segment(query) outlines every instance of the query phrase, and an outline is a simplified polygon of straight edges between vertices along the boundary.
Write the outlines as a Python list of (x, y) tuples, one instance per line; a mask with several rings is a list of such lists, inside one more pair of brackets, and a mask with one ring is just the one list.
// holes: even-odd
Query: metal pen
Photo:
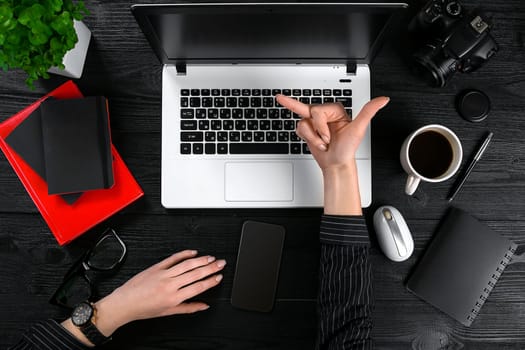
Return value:
[(483, 143), (472, 160), (468, 167), (466, 171), (462, 176), (460, 181), (456, 182), (456, 184), (453, 190), (449, 196), (448, 201), (451, 202), (454, 198), (458, 192), (459, 192), (469, 176), (475, 166), (487, 148), (493, 136), (493, 132), (490, 132), (485, 139)]

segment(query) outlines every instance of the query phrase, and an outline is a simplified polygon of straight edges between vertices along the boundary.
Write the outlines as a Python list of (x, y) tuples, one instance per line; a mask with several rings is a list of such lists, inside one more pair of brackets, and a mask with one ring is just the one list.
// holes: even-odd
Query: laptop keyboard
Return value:
[(181, 119), (180, 124), (181, 154), (310, 154), (306, 143), (301, 140), (295, 132), (296, 124), (301, 117), (284, 108), (276, 102), (274, 97), (277, 93), (293, 97), (306, 104), (318, 104), (332, 102), (340, 102), (344, 107), (348, 115), (352, 117), (352, 90), (348, 89), (182, 89), (180, 93)]

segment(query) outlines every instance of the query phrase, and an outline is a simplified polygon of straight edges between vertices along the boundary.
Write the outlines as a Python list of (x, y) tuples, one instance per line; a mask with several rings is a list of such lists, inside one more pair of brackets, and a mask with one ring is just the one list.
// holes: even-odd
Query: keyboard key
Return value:
[(213, 103), (214, 107), (216, 107), (220, 108), (225, 106), (225, 98), (223, 97), (216, 97), (213, 99)]
[(306, 154), (311, 154), (310, 150), (309, 149), (307, 144), (305, 143), (303, 143), (303, 150), (302, 150), (303, 152), (301, 153)]
[(331, 89), (323, 89), (322, 92), (323, 92), (323, 96), (332, 96), (332, 92)]
[(265, 96), (271, 96), (271, 90), (269, 89), (263, 89), (262, 91), (262, 95)]
[(254, 96), (260, 96), (261, 94), (261, 90), (259, 89), (252, 89), (251, 95)]
[(201, 96), (209, 96), (210, 94), (210, 90), (208, 89), (202, 89), (201, 92)]
[(232, 112), (232, 118), (235, 119), (241, 119), (243, 118), (243, 114), (244, 114), (242, 109), (233, 109)]
[(281, 142), (288, 142), (289, 140), (289, 132), (284, 131), (280, 131), (279, 133), (278, 131), (278, 141)]
[(241, 140), (244, 142), (252, 142), (253, 140), (253, 133), (248, 131), (244, 131), (246, 132), (242, 132), (241, 136)]
[(352, 110), (350, 109), (345, 109), (345, 111), (350, 119), (352, 118)]
[(198, 124), (199, 130), (209, 130), (209, 120), (199, 120), (199, 126)]
[(180, 153), (183, 154), (191, 154), (191, 144), (189, 143), (181, 143)]
[(265, 135), (266, 139), (266, 141), (273, 142), (277, 141), (277, 132), (273, 131), (267, 131)]
[(282, 93), (281, 89), (272, 89), (272, 95), (274, 96), (278, 94), (282, 94)]
[(203, 152), (203, 144), (201, 143), (194, 143), (192, 144), (193, 148), (193, 154), (202, 154)]
[(224, 120), (223, 123), (223, 130), (233, 130), (234, 126), (233, 120)]
[(300, 96), (299, 101), (305, 104), (310, 104), (310, 98), (306, 97), (301, 97)]
[(203, 140), (203, 133), (201, 132), (196, 131), (194, 132), (189, 132), (183, 131), (185, 132), (181, 132), (181, 141), (192, 142), (202, 142)]
[(272, 119), (278, 119), (279, 117), (279, 110), (277, 109), (270, 109), (269, 112), (269, 118)]
[(249, 89), (242, 89), (242, 96), (250, 96), (251, 94), (251, 90)]
[(246, 128), (246, 120), (236, 120), (235, 123), (235, 130), (245, 130)]
[(272, 123), (272, 130), (282, 130), (283, 125), (283, 121), (281, 120), (273, 120)]
[(343, 92), (343, 96), (352, 96), (352, 90), (350, 89), (344, 89)]
[(194, 118), (194, 110), (192, 109), (181, 109), (181, 118), (184, 119), (190, 119)]
[(282, 94), (287, 96), (291, 96), (291, 90), (289, 89), (283, 89), (282, 92)]
[(241, 94), (241, 90), (239, 89), (234, 89), (230, 92), (232, 92), (232, 96), (240, 96)]
[(269, 120), (261, 120), (259, 126), (260, 130), (270, 130), (271, 124)]
[(301, 154), (301, 144), (299, 143), (293, 143), (291, 144), (290, 145), (290, 153), (295, 154)]
[(189, 105), (189, 99), (186, 97), (181, 97), (180, 103), (181, 107), (188, 107)]
[(351, 108), (352, 106), (352, 98), (348, 97), (339, 97), (335, 99), (335, 102), (339, 102), (340, 103), (346, 108)]
[(268, 110), (266, 109), (257, 109), (256, 114), (257, 119), (266, 119), (268, 116)]
[(218, 143), (217, 146), (217, 153), (220, 154), (227, 154), (228, 150), (228, 145), (225, 143)]
[(274, 98), (272, 97), (264, 97), (263, 100), (263, 107), (268, 107), (266, 108), (273, 107), (274, 107)]
[(257, 142), (263, 142), (264, 140), (264, 132), (259, 131), (255, 131), (257, 132), (254, 132), (254, 141)]
[(301, 138), (297, 135), (295, 131), (292, 131), (290, 134), (290, 140), (293, 142), (297, 142), (301, 141)]
[(200, 90), (198, 89), (191, 89), (191, 96), (200, 96)]
[(332, 103), (334, 102), (334, 98), (330, 97), (324, 97), (323, 99), (323, 103)]
[(207, 116), (207, 110), (205, 109), (197, 109), (196, 112), (196, 118), (199, 119), (205, 119)]
[(212, 131), (209, 131), (205, 132), (205, 141), (211, 142), (215, 142), (216, 140), (216, 133)]
[(322, 98), (318, 97), (312, 97), (311, 100), (311, 104), (322, 104)]
[(212, 107), (213, 105), (213, 99), (210, 97), (203, 97), (201, 101), (202, 108), (203, 107)]
[(290, 110), (286, 109), (281, 109), (280, 113), (280, 117), (283, 119), (290, 119), (292, 116), (292, 114)]
[(230, 154), (288, 154), (289, 150), (288, 144), (282, 143), (230, 143)]
[(231, 117), (231, 110), (229, 109), (220, 109), (220, 111), (219, 115), (221, 119), (230, 119)]
[(188, 89), (182, 89), (181, 92), (181, 96), (189, 96), (190, 94), (190, 90)]
[(247, 119), (254, 119), (255, 117), (255, 109), (245, 109), (244, 114), (244, 118)]
[(211, 120), (211, 130), (222, 130), (222, 121), (220, 120)]
[(333, 92), (333, 96), (341, 96), (342, 94), (342, 90), (338, 89), (334, 89)]
[(222, 142), (228, 141), (228, 133), (224, 131), (221, 131), (217, 133), (217, 141)]
[(214, 109), (209, 109), (208, 112), (208, 118), (211, 119), (217, 119), (219, 117), (219, 113), (218, 109), (212, 108)]
[(294, 120), (285, 120), (284, 123), (284, 130), (295, 130), (296, 126), (296, 124)]
[(181, 120), (181, 130), (197, 130), (197, 121), (195, 120)]
[(250, 103), (250, 99), (247, 97), (240, 97), (238, 100), (239, 107), (249, 107)]
[(213, 143), (208, 143), (206, 144), (205, 145), (205, 154), (215, 154), (215, 149), (216, 145)]
[(232, 142), (236, 142), (240, 141), (240, 132), (236, 131), (233, 131), (229, 132), (229, 140)]
[(258, 130), (259, 128), (259, 122), (256, 120), (248, 120), (247, 123), (247, 129), (250, 130)]
[(305, 96), (311, 96), (312, 94), (312, 90), (310, 89), (303, 89), (302, 91), (302, 95)]
[(226, 100), (226, 106), (230, 108), (238, 107), (237, 106), (237, 98), (233, 97), (228, 97)]
[(313, 91), (313, 95), (316, 96), (321, 96), (322, 94), (320, 89), (314, 89)]
[(212, 89), (211, 92), (212, 96), (220, 96), (220, 90), (218, 89)]
[(252, 97), (250, 100), (250, 106), (254, 108), (261, 107), (262, 105), (262, 99), (258, 97)]
[(231, 92), (230, 89), (222, 89), (221, 91), (221, 95), (224, 96), (230, 96)]
[(202, 106), (200, 104), (200, 98), (196, 97), (191, 97), (190, 100), (190, 107), (198, 107)]
[(301, 96), (301, 89), (293, 89), (292, 91), (292, 95), (295, 96)]

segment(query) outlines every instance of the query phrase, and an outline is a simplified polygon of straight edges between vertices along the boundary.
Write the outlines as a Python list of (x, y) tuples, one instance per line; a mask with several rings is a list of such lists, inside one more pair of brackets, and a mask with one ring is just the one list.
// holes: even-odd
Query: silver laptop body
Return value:
[[(253, 3), (225, 4), (135, 5), (131, 7), (148, 40), (163, 63), (162, 78), (162, 155), (161, 200), (165, 208), (244, 208), (319, 207), (323, 205), (323, 187), (321, 171), (305, 145), (294, 133), (295, 125), (299, 118), (275, 103), (274, 94), (283, 93), (308, 103), (341, 102), (353, 118), (370, 98), (370, 72), (368, 64), (377, 51), (381, 39), (393, 21), (398, 9), (406, 8), (406, 4), (385, 4), (329, 3), (257, 4)], [(368, 207), (372, 201), (370, 127), (356, 155), (362, 207)]]

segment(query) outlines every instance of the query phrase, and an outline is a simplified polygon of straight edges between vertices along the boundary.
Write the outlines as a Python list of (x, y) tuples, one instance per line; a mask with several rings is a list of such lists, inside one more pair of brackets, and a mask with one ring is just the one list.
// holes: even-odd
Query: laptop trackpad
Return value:
[(225, 164), (225, 201), (293, 201), (293, 164), (290, 162), (229, 162)]

